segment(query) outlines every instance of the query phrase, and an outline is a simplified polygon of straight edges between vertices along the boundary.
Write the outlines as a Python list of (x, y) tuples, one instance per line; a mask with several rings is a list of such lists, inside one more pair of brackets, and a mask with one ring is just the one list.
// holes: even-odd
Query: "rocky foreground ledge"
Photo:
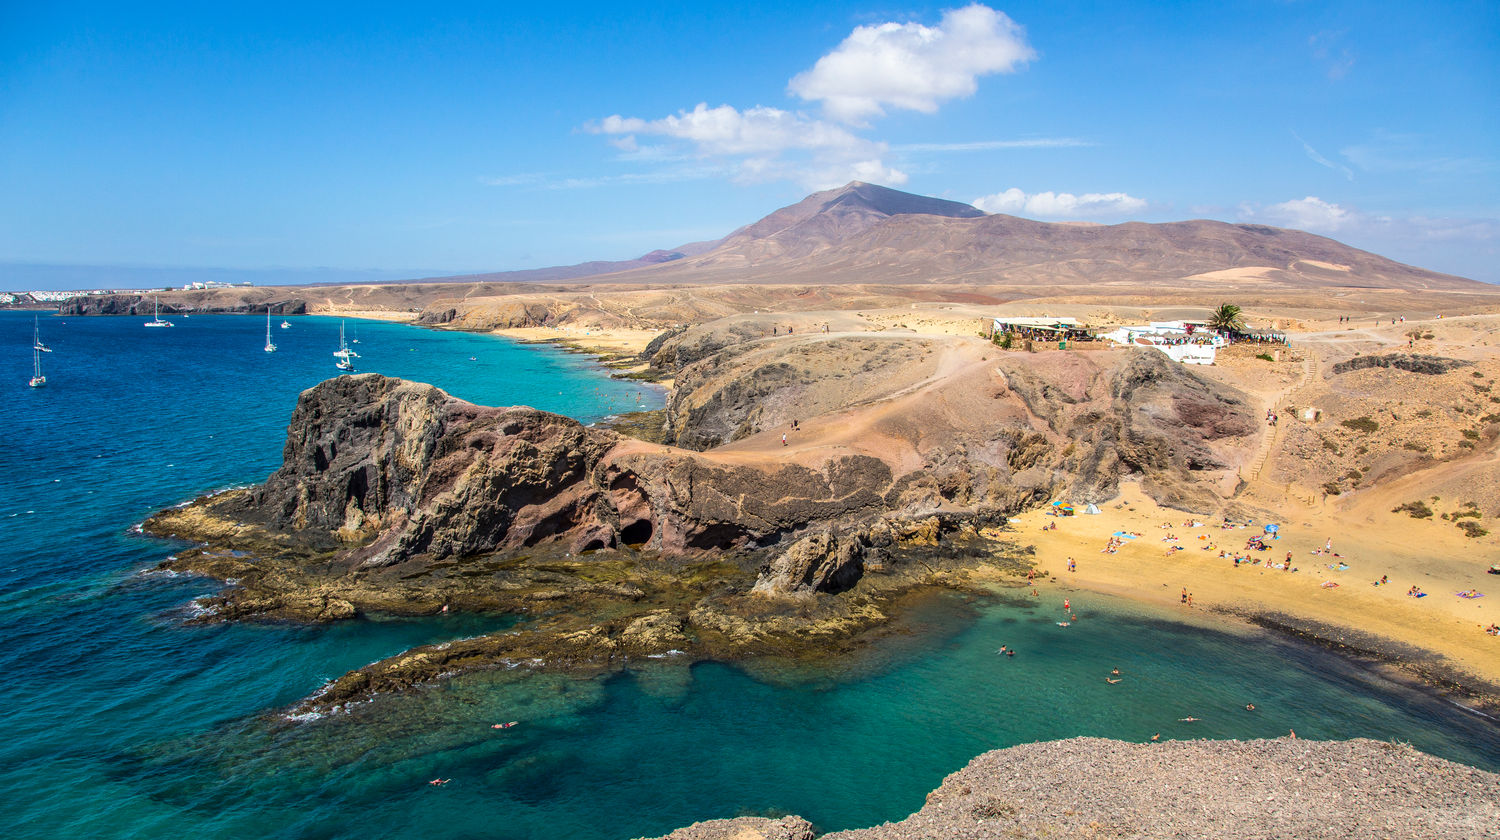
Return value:
[[(922, 809), (901, 822), (822, 835), (822, 840), (911, 840), (933, 838), (1209, 838), (1322, 840), (1326, 838), (1479, 838), (1500, 836), (1500, 775), (1423, 754), (1409, 746), (1363, 739), (1331, 743), (1288, 739), (1249, 741), (1181, 741), (1140, 744), (1093, 738), (1078, 738), (998, 749), (978, 757), (931, 793)], [(790, 817), (780, 819), (742, 818), (704, 822), (675, 831), (662, 840), (809, 840), (818, 835), (805, 819)]]

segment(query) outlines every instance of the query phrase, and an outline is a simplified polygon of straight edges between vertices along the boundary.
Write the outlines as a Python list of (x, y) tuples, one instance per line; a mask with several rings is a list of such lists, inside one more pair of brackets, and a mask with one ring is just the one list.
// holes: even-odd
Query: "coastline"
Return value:
[[(1039, 572), (1066, 591), (1094, 591), (1168, 609), (1244, 622), (1330, 648), (1361, 664), (1379, 663), (1385, 675), (1460, 697), (1486, 711), (1500, 710), (1500, 639), (1484, 634), (1479, 626), (1495, 620), (1495, 610), (1482, 599), (1473, 604), (1452, 594), (1484, 584), (1481, 562), (1434, 564), (1427, 554), (1462, 550), (1444, 530), (1425, 522), (1414, 540), (1406, 524), (1393, 520), (1383, 528), (1365, 524), (1365, 535), (1327, 513), (1280, 520), (1280, 536), (1266, 552), (1250, 552), (1261, 564), (1235, 566), (1230, 558), (1219, 558), (1219, 550), (1243, 556), (1246, 537), (1263, 533), (1259, 524), (1225, 531), (1216, 526), (1216, 520), (1159, 507), (1134, 484), (1122, 484), (1122, 495), (1100, 506), (1101, 514), (1052, 517), (1044, 507), (1012, 518), (1017, 543), (1035, 546)], [(1110, 553), (1101, 552), (1110, 535), (1122, 531), (1143, 534)], [(1334, 563), (1347, 563), (1348, 570), (1331, 570), (1320, 551), (1331, 536), (1337, 534)], [(1265, 561), (1283, 562), (1290, 550), (1295, 571), (1267, 570)], [(1403, 594), (1414, 584), (1432, 592), (1426, 599), (1409, 598)], [(1192, 595), (1192, 606), (1181, 603), (1184, 588)], [(1203, 527), (1183, 527), (1184, 521), (1203, 521)], [(1383, 575), (1390, 579), (1384, 586), (1371, 585)], [(1076, 562), (1076, 571), (1068, 571), (1068, 558)], [(1389, 532), (1406, 529), (1407, 539)], [(1170, 546), (1185, 546), (1168, 556)]]
[[(1385, 676), (1444, 694), (1489, 712), (1500, 711), (1500, 640), (1478, 629), (1500, 619), (1500, 611), (1486, 599), (1465, 602), (1452, 593), (1482, 587), (1488, 582), (1480, 561), (1435, 563), (1429, 555), (1459, 556), (1476, 548), (1447, 527), (1392, 516), (1381, 522), (1349, 513), (1282, 504), (1277, 511), (1253, 510), (1257, 522), (1277, 521), (1284, 528), (1270, 551), (1253, 553), (1263, 564), (1236, 567), (1217, 550), (1243, 554), (1244, 537), (1261, 533), (1259, 526), (1224, 531), (1212, 526), (1209, 518), (1156, 505), (1135, 483), (1124, 482), (1119, 496), (1100, 506), (1101, 514), (1052, 518), (1045, 506), (1013, 517), (1016, 543), (1036, 546), (1038, 568), (1064, 586), (1109, 594), (1156, 607), (1178, 608), (1182, 586), (1193, 594), (1193, 611), (1225, 621), (1243, 622), (1337, 651), (1355, 663), (1380, 668)], [(594, 357), (606, 368), (612, 358), (639, 354), (661, 330), (580, 326), (499, 328), (487, 332), (522, 343), (544, 343)], [(1336, 534), (1337, 550), (1349, 570), (1329, 570), (1322, 554), (1312, 554)], [(921, 331), (960, 334), (967, 321), (937, 318), (920, 323)], [(1146, 535), (1123, 545), (1116, 554), (1099, 553), (1109, 535), (1122, 529)], [(1264, 560), (1282, 561), (1290, 549), (1296, 572), (1266, 571)], [(1410, 600), (1401, 595), (1412, 584), (1431, 592), (1428, 598)], [(1162, 522), (1179, 523), (1197, 518), (1205, 527), (1160, 529)], [(1215, 551), (1201, 551), (1199, 535), (1209, 535)], [(400, 313), (384, 313), (386, 321), (411, 320)], [(1171, 544), (1185, 547), (1169, 559), (1164, 550)], [(1177, 543), (1160, 542), (1166, 532), (1179, 536)], [(647, 383), (671, 391), (672, 380)], [(1067, 572), (1067, 557), (1077, 560), (1077, 572)], [(1370, 585), (1383, 574), (1390, 579), (1383, 587)], [(1042, 532), (1041, 526), (1055, 522), (1059, 530)], [(1325, 580), (1340, 586), (1324, 589)]]

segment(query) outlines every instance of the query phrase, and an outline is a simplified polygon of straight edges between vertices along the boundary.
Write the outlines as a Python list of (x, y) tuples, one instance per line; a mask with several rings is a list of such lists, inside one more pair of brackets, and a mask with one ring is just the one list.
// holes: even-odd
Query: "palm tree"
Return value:
[(1242, 310), (1238, 305), (1224, 303), (1212, 312), (1207, 324), (1213, 329), (1220, 332), (1235, 333), (1242, 332), (1245, 327), (1241, 314)]

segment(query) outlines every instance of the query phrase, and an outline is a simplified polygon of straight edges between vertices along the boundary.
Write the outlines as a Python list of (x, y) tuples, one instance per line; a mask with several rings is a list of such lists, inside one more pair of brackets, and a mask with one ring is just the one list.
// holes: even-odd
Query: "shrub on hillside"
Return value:
[(1478, 522), (1465, 520), (1457, 523), (1457, 527), (1465, 533), (1465, 535), (1471, 538), (1476, 538), (1485, 536), (1489, 533), (1486, 529), (1482, 528)]
[(1418, 500), (1400, 505), (1392, 510), (1393, 513), (1407, 512), (1411, 517), (1421, 519), (1427, 519), (1433, 517), (1433, 510), (1422, 501)]

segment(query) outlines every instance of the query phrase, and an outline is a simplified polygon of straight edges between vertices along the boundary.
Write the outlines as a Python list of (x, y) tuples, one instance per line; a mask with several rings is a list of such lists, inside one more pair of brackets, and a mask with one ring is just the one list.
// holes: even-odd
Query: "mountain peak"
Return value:
[(821, 244), (855, 235), (893, 216), (917, 214), (954, 218), (975, 218), (985, 216), (983, 212), (968, 204), (912, 194), (860, 181), (850, 181), (846, 186), (814, 193), (796, 204), (785, 207), (731, 234), (724, 242), (767, 239), (772, 237), (798, 239), (810, 234), (813, 241)]

